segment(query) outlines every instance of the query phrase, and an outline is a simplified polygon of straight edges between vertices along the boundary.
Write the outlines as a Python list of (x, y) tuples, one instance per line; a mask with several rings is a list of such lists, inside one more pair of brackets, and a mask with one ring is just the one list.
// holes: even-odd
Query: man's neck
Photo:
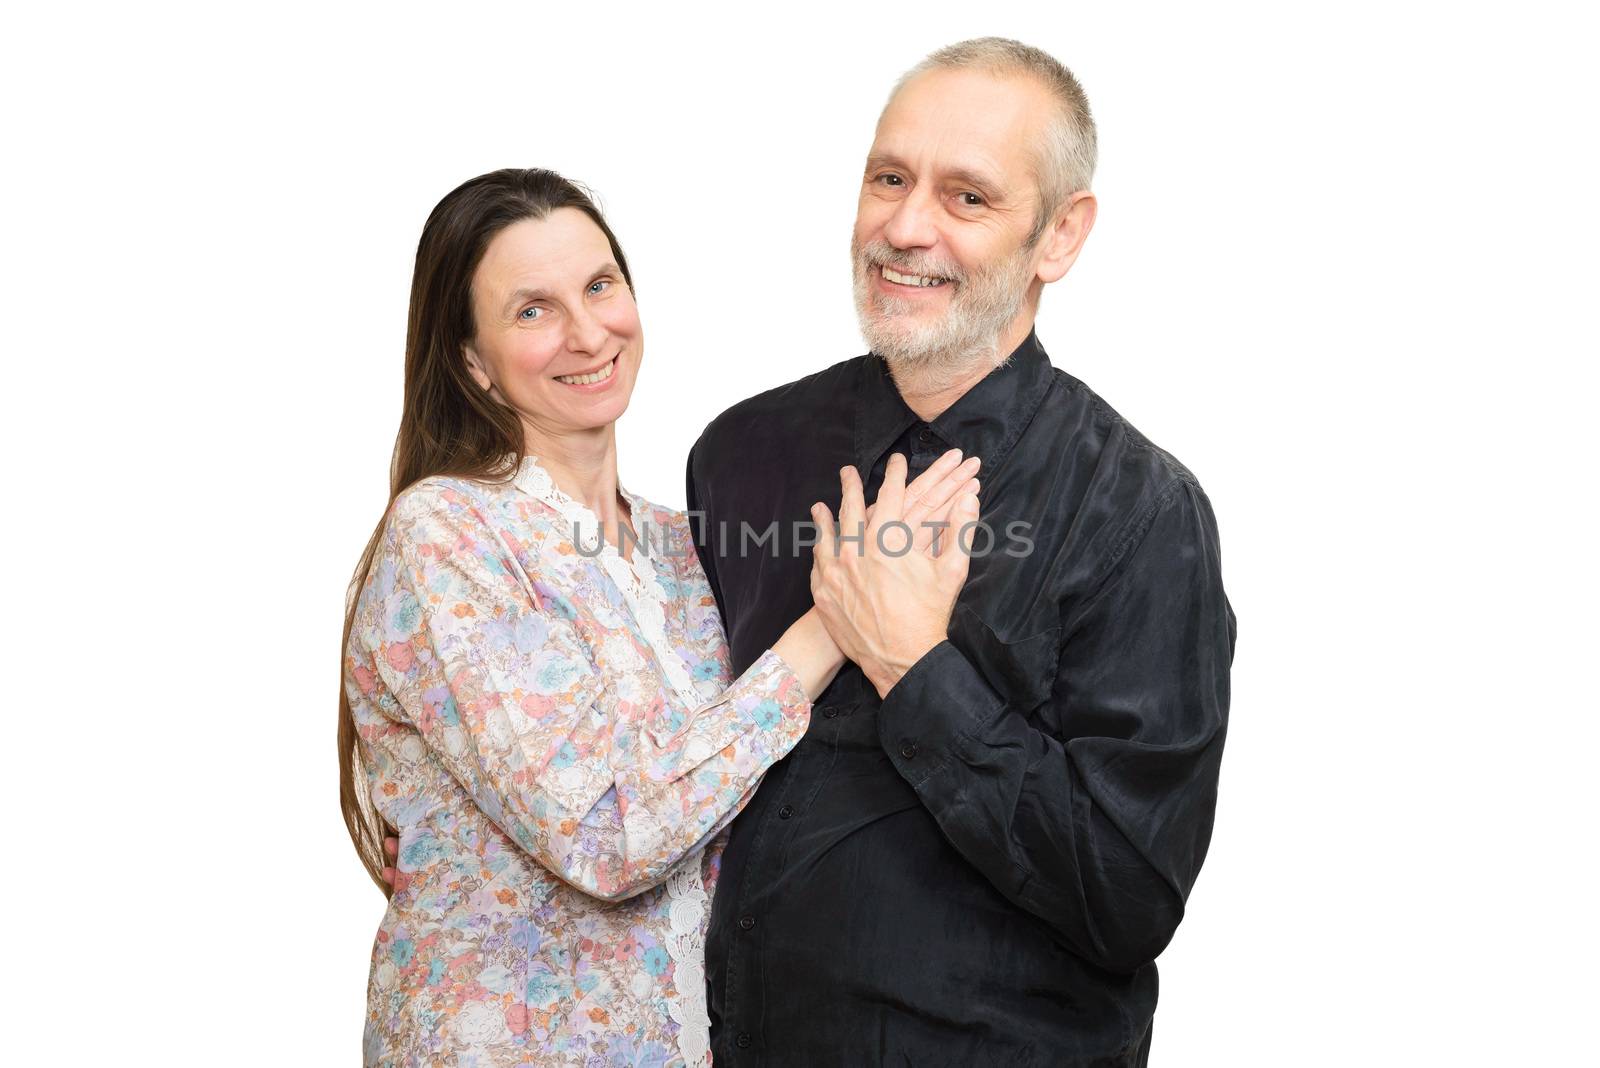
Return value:
[(1031, 316), (1014, 324), (1000, 337), (992, 351), (978, 354), (970, 361), (970, 365), (952, 371), (915, 368), (889, 368), (896, 387), (906, 405), (924, 422), (931, 422), (952, 406), (968, 391), (1008, 358), (1028, 336), (1034, 324)]

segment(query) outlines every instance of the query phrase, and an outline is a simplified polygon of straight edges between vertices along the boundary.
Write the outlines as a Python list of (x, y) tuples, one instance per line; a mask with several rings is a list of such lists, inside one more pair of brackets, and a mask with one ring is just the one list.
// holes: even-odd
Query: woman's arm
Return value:
[[(603, 643), (593, 655), (618, 658), (608, 693), (574, 624), (572, 606), (557, 599), (537, 608), (514, 560), (470, 495), (429, 484), (399, 497), (356, 613), (346, 665), (347, 686), (365, 742), (377, 743), (386, 732), (417, 733), (427, 751), (392, 743), (385, 750), (441, 763), (500, 828), (547, 869), (592, 896), (619, 900), (659, 883), (674, 863), (728, 823), (769, 767), (794, 747), (809, 721), (810, 695), (781, 650), (770, 650), (716, 698), (690, 708), (659, 675), (653, 658), (633, 655), (631, 642)], [(779, 645), (804, 664), (813, 682), (832, 675), (838, 656), (814, 621), (797, 624)]]

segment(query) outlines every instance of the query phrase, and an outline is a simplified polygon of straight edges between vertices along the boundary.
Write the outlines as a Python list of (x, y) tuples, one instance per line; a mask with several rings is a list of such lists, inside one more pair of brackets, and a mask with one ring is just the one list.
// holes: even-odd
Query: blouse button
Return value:
[(741, 929), (747, 931), (751, 930), (756, 925), (756, 921), (753, 916), (747, 915), (741, 918), (738, 922)]
[(778, 815), (781, 820), (786, 820), (791, 818), (794, 813), (793, 805), (784, 804), (779, 810)]

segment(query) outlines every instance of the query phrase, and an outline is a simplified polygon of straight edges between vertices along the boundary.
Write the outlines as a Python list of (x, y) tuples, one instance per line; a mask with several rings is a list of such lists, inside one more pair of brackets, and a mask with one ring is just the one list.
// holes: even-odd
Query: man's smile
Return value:
[(881, 276), (885, 279), (900, 286), (915, 287), (935, 287), (945, 285), (948, 280), (939, 276), (919, 275), (899, 272), (885, 264), (881, 270)]

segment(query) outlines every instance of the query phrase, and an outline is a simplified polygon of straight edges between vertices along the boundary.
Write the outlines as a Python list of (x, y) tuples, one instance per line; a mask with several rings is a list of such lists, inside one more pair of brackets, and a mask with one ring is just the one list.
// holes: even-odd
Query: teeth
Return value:
[(908, 275), (902, 274), (884, 265), (882, 269), (882, 276), (890, 281), (898, 284), (925, 287), (939, 286), (945, 283), (946, 279), (927, 276)]
[(557, 381), (569, 384), (591, 384), (606, 380), (613, 372), (615, 360), (605, 365), (598, 371), (590, 374), (570, 376), (557, 376)]

